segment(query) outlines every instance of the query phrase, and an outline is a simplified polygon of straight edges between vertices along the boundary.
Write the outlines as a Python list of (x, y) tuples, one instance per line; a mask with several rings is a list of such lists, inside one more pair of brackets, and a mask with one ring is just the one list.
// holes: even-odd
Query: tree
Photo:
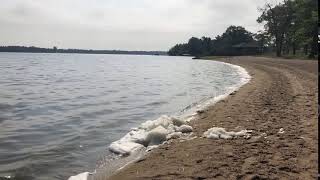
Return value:
[(253, 36), (253, 34), (245, 29), (244, 27), (240, 26), (229, 26), (225, 32), (220, 36), (217, 36), (213, 42), (214, 49), (213, 52), (214, 55), (233, 55), (233, 51), (232, 46), (235, 45), (242, 43), (247, 43), (252, 42), (254, 41)]
[(185, 55), (189, 54), (188, 49), (188, 48), (187, 44), (177, 44), (168, 51), (168, 55), (173, 56), (178, 56)]
[(226, 32), (222, 34), (222, 39), (223, 39), (227, 42), (232, 45), (238, 44), (244, 42), (249, 42), (253, 40), (252, 34), (253, 36), (253, 34), (246, 30), (244, 27), (240, 26), (231, 26), (227, 28)]
[(201, 39), (195, 38), (197, 37), (193, 37), (189, 39), (188, 43), (189, 53), (193, 56), (199, 56), (203, 54), (202, 42)]
[(318, 42), (317, 44), (318, 38), (318, 1), (316, 0), (295, 0), (294, 3), (295, 17), (294, 21), (296, 32), (295, 36), (297, 43), (299, 43), (304, 47), (306, 55), (308, 52), (309, 46), (310, 48), (310, 52), (309, 57), (313, 59), (318, 52)]
[(204, 37), (204, 35), (201, 39), (202, 43), (202, 55), (210, 55), (212, 50), (212, 42), (211, 38), (207, 37)]
[(237, 54), (233, 52), (233, 46), (241, 43), (245, 43), (254, 42), (253, 35), (251, 32), (247, 31), (244, 27), (238, 26), (229, 26), (226, 30), (221, 36), (217, 36), (213, 41), (211, 38), (203, 36), (201, 39), (194, 37), (190, 38), (187, 44), (178, 44), (171, 48), (168, 52), (169, 55), (179, 55), (188, 54), (194, 56), (218, 55), (233, 55)]
[(258, 43), (261, 48), (261, 52), (263, 53), (264, 49), (271, 46), (271, 40), (269, 35), (268, 37), (268, 34), (264, 31), (258, 31), (258, 33), (256, 34), (254, 34), (254, 38)]
[(57, 47), (55, 45), (53, 48), (53, 52), (57, 53), (55, 52), (57, 52)]
[(260, 17), (256, 20), (260, 23), (265, 23), (265, 30), (268, 34), (274, 41), (277, 56), (281, 56), (283, 52), (284, 53), (289, 54), (291, 48), (292, 50), (292, 54), (296, 55), (296, 50), (302, 47), (304, 48), (305, 55), (307, 55), (311, 58), (315, 58), (318, 52), (318, 8), (318, 0), (285, 0), (284, 2), (273, 6), (271, 4), (267, 3), (264, 8), (260, 9), (262, 13)]
[(284, 39), (285, 37), (285, 33), (288, 32), (289, 25), (291, 24), (293, 16), (293, 9), (292, 2), (288, 0), (286, 0), (283, 4), (279, 4), (275, 6), (274, 6), (269, 3), (266, 4), (265, 7), (260, 9), (262, 13), (260, 17), (258, 17), (257, 22), (260, 23), (265, 23), (265, 27), (267, 33), (275, 39), (276, 53), (277, 57), (282, 55), (282, 51)]

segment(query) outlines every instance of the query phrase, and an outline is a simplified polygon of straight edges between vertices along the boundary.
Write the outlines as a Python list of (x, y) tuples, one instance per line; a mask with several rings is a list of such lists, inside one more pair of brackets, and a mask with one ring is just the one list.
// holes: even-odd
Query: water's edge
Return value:
[[(198, 112), (204, 111), (213, 106), (218, 102), (228, 97), (232, 93), (238, 90), (243, 86), (249, 82), (253, 78), (249, 74), (246, 69), (240, 66), (224, 62), (218, 61), (213, 61), (215, 62), (224, 64), (230, 66), (235, 69), (235, 70), (239, 75), (241, 79), (236, 85), (229, 87), (227, 91), (223, 94), (212, 98), (198, 104), (195, 108), (178, 117), (187, 123), (192, 120), (192, 121), (197, 120), (197, 116)], [(117, 159), (117, 163), (112, 163), (114, 167), (104, 167), (94, 170), (96, 171), (91, 173), (87, 172), (81, 173), (75, 176), (71, 176), (68, 180), (79, 180), (104, 179), (116, 173), (128, 165), (138, 160), (146, 155), (151, 150), (147, 148), (140, 149), (138, 147), (134, 152), (124, 158)], [(157, 147), (162, 144), (154, 146), (150, 147), (152, 149)], [(136, 130), (136, 129), (130, 131), (126, 136)], [(155, 122), (161, 118), (154, 120), (149, 122)], [(166, 140), (161, 144), (166, 143)], [(143, 123), (147, 123), (148, 121)], [(122, 139), (118, 140), (119, 141)]]

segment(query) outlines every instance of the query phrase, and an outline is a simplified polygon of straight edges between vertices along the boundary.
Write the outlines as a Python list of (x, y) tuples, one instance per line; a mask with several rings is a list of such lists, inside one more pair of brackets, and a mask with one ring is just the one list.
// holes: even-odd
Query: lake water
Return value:
[(180, 114), (192, 107), (211, 98), (225, 93), (232, 87), (238, 84), (241, 79), (239, 72), (234, 67), (227, 64), (211, 61), (193, 60), (189, 57), (121, 55), (58, 54), (4, 53), (0, 53), (0, 177), (9, 176), (24, 179), (54, 180), (59, 179), (66, 179), (70, 176), (81, 172), (94, 170), (98, 161), (108, 153), (108, 145), (124, 136), (130, 129), (148, 120), (155, 119), (162, 115)]

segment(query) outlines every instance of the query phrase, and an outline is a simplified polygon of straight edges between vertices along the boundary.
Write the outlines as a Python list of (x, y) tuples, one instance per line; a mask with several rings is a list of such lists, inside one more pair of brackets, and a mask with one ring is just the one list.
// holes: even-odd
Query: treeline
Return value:
[(74, 49), (58, 49), (57, 47), (49, 48), (43, 48), (31, 46), (32, 47), (18, 46), (0, 46), (0, 52), (19, 52), (38, 53), (74, 53), (93, 54), (122, 54), (141, 55), (167, 55), (167, 52), (161, 51), (132, 51), (114, 50), (94, 50)]
[(244, 28), (240, 26), (230, 26), (222, 35), (218, 35), (216, 38), (212, 39), (208, 37), (203, 37), (199, 39), (195, 37), (190, 38), (188, 42), (184, 44), (178, 44), (171, 48), (168, 52), (169, 55), (189, 55), (196, 56), (219, 55), (233, 55), (252, 54), (256, 54), (261, 53), (263, 45), (258, 41), (254, 39), (255, 35)]
[(257, 22), (265, 24), (265, 31), (261, 33), (261, 37), (266, 37), (266, 38), (274, 48), (277, 56), (280, 56), (290, 54), (291, 50), (291, 54), (295, 55), (297, 51), (301, 51), (310, 58), (314, 58), (318, 53), (318, 0), (285, 0), (284, 2), (279, 4), (275, 5), (268, 3), (262, 8), (260, 10), (262, 14), (258, 17)]
[(310, 58), (315, 58), (318, 54), (318, 0), (286, 0), (281, 3), (273, 5), (269, 3), (265, 4), (263, 8), (260, 8), (261, 15), (257, 18), (257, 22), (264, 24), (264, 30), (254, 34), (246, 30), (240, 26), (230, 26), (223, 34), (212, 39), (208, 37), (202, 37), (201, 39), (194, 37), (190, 38), (188, 42), (183, 44), (178, 44), (171, 48), (168, 53), (170, 55), (189, 55), (196, 56), (219, 55), (245, 55), (262, 54), (268, 52), (274, 53), (278, 56), (289, 55), (295, 55), (297, 54), (307, 56)]
[(18, 46), (0, 46), (0, 52), (25, 52), (42, 53), (53, 53), (57, 52), (57, 48), (55, 48), (55, 47), (51, 49), (49, 48), (42, 48), (31, 46), (32, 47)]

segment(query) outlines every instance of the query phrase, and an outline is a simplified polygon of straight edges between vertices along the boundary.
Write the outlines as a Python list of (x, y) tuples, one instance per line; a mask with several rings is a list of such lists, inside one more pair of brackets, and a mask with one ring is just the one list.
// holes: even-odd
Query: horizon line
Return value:
[(58, 48), (58, 46), (48, 47), (42, 47), (36, 46), (30, 45), (32, 46), (18, 45), (0, 45), (0, 48), (18, 47), (23, 48), (31, 48), (46, 49), (50, 50), (51, 49), (57, 48), (57, 50), (76, 50), (93, 51), (117, 51), (134, 52), (168, 52), (168, 50), (132, 50), (116, 49), (96, 49), (74, 48)]

